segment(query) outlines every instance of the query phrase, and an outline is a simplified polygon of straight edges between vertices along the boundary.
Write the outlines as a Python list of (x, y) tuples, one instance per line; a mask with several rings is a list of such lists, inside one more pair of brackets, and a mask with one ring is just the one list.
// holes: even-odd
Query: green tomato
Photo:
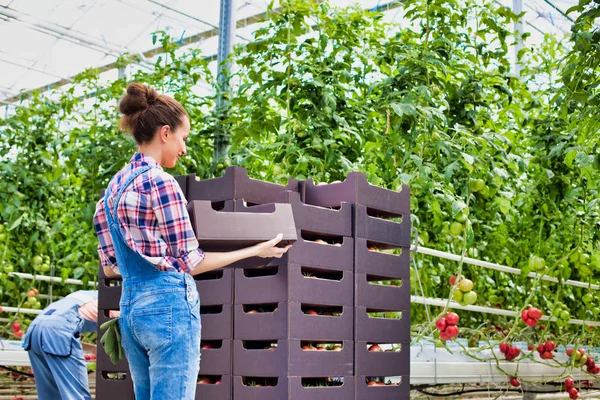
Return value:
[(452, 222), (450, 226), (450, 234), (453, 236), (458, 236), (462, 233), (463, 229), (463, 225), (459, 222)]
[(570, 313), (568, 311), (562, 310), (560, 313), (560, 318), (564, 320), (569, 320), (570, 318)]
[(499, 297), (495, 295), (491, 295), (490, 297), (489, 295), (488, 301), (492, 304), (499, 304), (499, 300), (498, 302)]
[(463, 300), (467, 305), (471, 305), (475, 303), (477, 300), (477, 295), (475, 291), (470, 291), (468, 292), (463, 294)]
[(34, 258), (33, 256), (32, 263), (35, 265), (41, 265), (43, 262), (43, 260), (41, 256), (37, 255)]
[(459, 291), (461, 290), (457, 288), (453, 290), (452, 295), (454, 300), (458, 302), (462, 302), (463, 300), (463, 292)]
[(23, 305), (23, 308), (29, 309), (33, 308), (32, 307), (31, 303), (27, 302), (26, 301)]
[(273, 172), (275, 176), (281, 175), (282, 171), (282, 169), (279, 165), (275, 165), (273, 168)]
[(485, 189), (487, 187), (486, 186), (485, 182), (481, 179), (471, 179), (469, 183), (470, 190), (473, 192), (479, 192)]
[(579, 257), (579, 262), (582, 264), (587, 264), (589, 263), (591, 258), (589, 254), (585, 253), (581, 253)]
[(37, 302), (31, 306), (33, 307), (31, 308), (36, 309), (41, 309), (41, 303)]
[(594, 300), (594, 296), (590, 293), (586, 293), (583, 297), (582, 299), (584, 303), (588, 304), (592, 302)]
[(6, 237), (6, 233), (0, 233), (0, 242), (4, 242), (5, 241), (7, 236)]
[(44, 272), (46, 272), (50, 270), (50, 265), (48, 264), (44, 264), (41, 266), (41, 270)]
[(591, 311), (592, 311), (593, 314), (597, 316), (598, 315), (600, 314), (600, 307), (593, 307)]
[(37, 299), (34, 297), (29, 297), (27, 300), (27, 302), (33, 306), (33, 305), (37, 303)]
[(0, 233), (4, 233), (5, 231), (5, 226), (4, 224), (0, 224)]
[(470, 280), (465, 278), (460, 280), (458, 286), (461, 291), (466, 293), (471, 291), (473, 287), (473, 282)]
[(422, 240), (424, 244), (427, 244), (429, 241), (429, 235), (427, 231), (424, 231), (420, 233), (419, 236)]

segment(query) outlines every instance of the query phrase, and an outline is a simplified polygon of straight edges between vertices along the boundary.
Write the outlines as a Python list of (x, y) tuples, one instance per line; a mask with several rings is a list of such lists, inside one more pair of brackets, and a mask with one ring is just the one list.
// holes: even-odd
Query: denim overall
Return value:
[(125, 190), (137, 176), (151, 169), (150, 165), (135, 171), (122, 185), (113, 204), (113, 214), (111, 215), (108, 205), (109, 190), (105, 195), (104, 204), (106, 215), (119, 269), (123, 279), (119, 323), (122, 345), (129, 364), (136, 400), (165, 400), (169, 399), (194, 400), (200, 360), (200, 336), (201, 332), (200, 311), (200, 301), (194, 279), (186, 273), (160, 271), (158, 268), (129, 247), (121, 233), (117, 217), (117, 207)]
[(32, 322), (23, 340), (23, 347), (27, 351), (35, 377), (38, 400), (92, 400), (88, 387), (88, 376), (81, 343), (78, 339), (81, 332), (95, 332), (97, 328), (97, 322), (86, 320), (79, 315), (78, 308), (87, 302), (97, 299), (98, 291), (78, 291), (50, 305), (39, 315)]

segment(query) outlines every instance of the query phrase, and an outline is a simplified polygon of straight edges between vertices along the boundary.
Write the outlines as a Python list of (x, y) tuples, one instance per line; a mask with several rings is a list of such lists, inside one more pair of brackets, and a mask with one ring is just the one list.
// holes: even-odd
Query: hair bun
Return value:
[(159, 94), (153, 89), (139, 83), (132, 83), (127, 88), (126, 94), (119, 103), (119, 111), (126, 116), (132, 116), (142, 111), (144, 111), (151, 105), (155, 103), (159, 96)]

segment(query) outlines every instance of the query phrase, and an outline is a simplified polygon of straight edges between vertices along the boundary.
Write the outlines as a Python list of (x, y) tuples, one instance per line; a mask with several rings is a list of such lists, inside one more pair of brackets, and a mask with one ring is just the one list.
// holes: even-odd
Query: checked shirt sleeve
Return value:
[(186, 207), (187, 203), (179, 185), (172, 176), (162, 172), (153, 178), (152, 203), (162, 240), (167, 244), (167, 256), (160, 262), (159, 267), (164, 268), (165, 264), (169, 263), (181, 272), (191, 272), (204, 258), (204, 252), (198, 248), (198, 243), (192, 228), (191, 221)]

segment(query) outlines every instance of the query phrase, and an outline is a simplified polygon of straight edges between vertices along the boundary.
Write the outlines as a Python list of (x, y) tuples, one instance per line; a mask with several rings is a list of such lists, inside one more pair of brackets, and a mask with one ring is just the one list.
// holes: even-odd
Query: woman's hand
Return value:
[(283, 235), (280, 232), (275, 238), (265, 242), (260, 243), (254, 246), (255, 250), (257, 256), (263, 258), (280, 258), (287, 252), (291, 245), (287, 245), (285, 248), (276, 247), (278, 243), (282, 240)]

